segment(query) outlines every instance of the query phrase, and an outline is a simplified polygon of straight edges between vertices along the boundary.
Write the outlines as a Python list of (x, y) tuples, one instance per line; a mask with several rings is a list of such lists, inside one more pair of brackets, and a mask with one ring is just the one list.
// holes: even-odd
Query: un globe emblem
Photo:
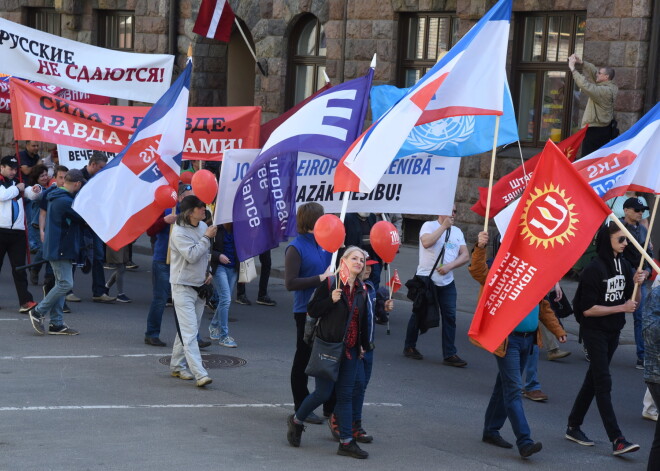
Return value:
[(457, 116), (414, 127), (407, 139), (413, 145), (427, 152), (440, 151), (451, 145), (456, 145), (469, 139), (474, 132), (475, 122), (475, 116)]

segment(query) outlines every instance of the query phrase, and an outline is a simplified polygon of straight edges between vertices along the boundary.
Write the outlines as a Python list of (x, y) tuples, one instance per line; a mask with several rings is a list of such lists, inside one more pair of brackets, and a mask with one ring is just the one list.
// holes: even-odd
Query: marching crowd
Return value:
[[(297, 235), (285, 249), (285, 288), (293, 293), (293, 315), (296, 327), (296, 347), (290, 377), (295, 412), (287, 418), (287, 441), (294, 447), (300, 447), (305, 423), (320, 423), (324, 420), (313, 412), (320, 406), (339, 445), (337, 454), (363, 459), (369, 456), (358, 444), (374, 440), (363, 428), (362, 408), (374, 361), (375, 324), (386, 324), (394, 303), (387, 289), (379, 287), (384, 264), (370, 244), (369, 231), (379, 216), (365, 212), (347, 215), (345, 247), (339, 252), (341, 271), (333, 270), (329, 254), (314, 240), (313, 227), (324, 211), (318, 203), (305, 203), (297, 209)], [(124, 291), (124, 272), (131, 263), (128, 248), (112, 252), (71, 207), (77, 192), (106, 165), (108, 158), (96, 151), (82, 170), (59, 166), (54, 155), (45, 163), (38, 155), (39, 143), (28, 142), (21, 154), (3, 157), (0, 163), (0, 267), (7, 253), (21, 312), (29, 315), (34, 330), (41, 335), (78, 335), (63, 319), (73, 295), (75, 269), (92, 275), (92, 300), (107, 303), (131, 301)], [(228, 315), (233, 293), (240, 275), (232, 224), (214, 225), (206, 204), (193, 194), (191, 185), (180, 183), (176, 211), (166, 210), (148, 231), (153, 247), (152, 273), (153, 291), (144, 340), (149, 346), (164, 347), (160, 334), (163, 311), (170, 300), (174, 307), (177, 333), (170, 363), (171, 375), (203, 387), (213, 382), (203, 365), (200, 349), (210, 345), (198, 332), (205, 305), (215, 310), (209, 329), (210, 339), (227, 348), (237, 348), (237, 341), (229, 334)], [(590, 365), (567, 420), (566, 439), (587, 447), (595, 444), (580, 427), (594, 398), (615, 456), (639, 450), (639, 446), (627, 440), (619, 427), (611, 395), (612, 377), (609, 366), (628, 312), (633, 314), (638, 369), (643, 369), (652, 403), (660, 401), (660, 286), (648, 290), (649, 265), (637, 269), (642, 258), (617, 225), (603, 225), (596, 236), (594, 257), (582, 271), (572, 308), (580, 325), (580, 338)], [(527, 458), (543, 449), (541, 443), (533, 440), (521, 400), (546, 401), (538, 376), (539, 348), (544, 346), (551, 361), (569, 355), (557, 345), (566, 342), (566, 333), (552, 305), (564, 296), (558, 286), (526, 316), (494, 353), (497, 369), (494, 388), (485, 413), (482, 441), (500, 448), (514, 448), (499, 432), (507, 419), (511, 423), (520, 457)], [(455, 347), (457, 292), (452, 271), (469, 263), (469, 274), (483, 286), (488, 270), (489, 233), (482, 232), (470, 250), (461, 230), (455, 225), (456, 207), (452, 213), (424, 223), (419, 233), (419, 262), (416, 276), (429, 278), (430, 284), (417, 290), (437, 304), (437, 318), (413, 307), (405, 335), (403, 354), (414, 361), (424, 359), (417, 347), (417, 336), (432, 327), (441, 326), (443, 364), (460, 369), (467, 366)], [(576, 82), (589, 96), (588, 110), (597, 110), (606, 94), (614, 104), (613, 69), (596, 69), (585, 61), (583, 70), (596, 76), (592, 83), (577, 77)], [(641, 244), (647, 236), (644, 214), (648, 207), (643, 199), (630, 195), (611, 204), (621, 206), (620, 219)], [(257, 304), (275, 306), (267, 291), (271, 254), (261, 254), (262, 270)], [(28, 289), (28, 278), (37, 285), (41, 265), (45, 271), (44, 298), (37, 303)], [(660, 430), (657, 426), (647, 469), (660, 470)], [(243, 288), (237, 288), (237, 302), (249, 303)], [(308, 376), (315, 377), (315, 390), (308, 390)], [(583, 62), (571, 55), (570, 70)], [(331, 360), (332, 368), (318, 362), (319, 356)], [(104, 264), (114, 270), (106, 282)], [(657, 422), (657, 411), (649, 408), (648, 416)], [(31, 266), (22, 270), (29, 251)], [(108, 293), (116, 284), (117, 297)], [(400, 215), (384, 215), (394, 222)], [(495, 255), (498, 241), (490, 241)]]

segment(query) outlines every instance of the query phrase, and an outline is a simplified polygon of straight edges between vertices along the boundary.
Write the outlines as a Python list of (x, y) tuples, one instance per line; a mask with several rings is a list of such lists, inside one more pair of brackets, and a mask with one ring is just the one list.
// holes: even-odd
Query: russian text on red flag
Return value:
[(235, 15), (229, 4), (228, 0), (202, 0), (199, 11), (193, 30), (193, 32), (205, 37), (214, 39), (225, 42), (229, 42), (234, 21)]
[[(490, 217), (494, 217), (509, 204), (520, 196), (524, 190), (539, 160), (541, 152), (525, 162), (524, 167), (521, 165), (513, 171), (499, 179), (497, 183), (493, 185), (492, 191), (490, 211)], [(575, 160), (578, 151), (586, 133), (587, 127), (581, 128), (581, 130), (558, 143), (557, 146), (566, 156), (571, 163)], [(479, 187), (479, 199), (470, 209), (484, 218), (486, 213), (487, 195), (488, 189), (483, 187)]]
[(555, 144), (548, 141), (533, 175), (518, 204), (483, 288), (468, 335), (492, 353), (529, 312), (537, 305), (554, 284), (571, 268), (590, 243), (597, 229), (611, 211), (583, 179)]
[(100, 238), (113, 249), (117, 250), (135, 240), (162, 214), (163, 208), (155, 202), (155, 192), (160, 186), (168, 185), (175, 189), (179, 179), (180, 167), (184, 142), (186, 114), (188, 102), (192, 63), (190, 59), (187, 66), (177, 80), (149, 111), (139, 125), (126, 148), (95, 176), (87, 182), (74, 200), (73, 209), (80, 214)]

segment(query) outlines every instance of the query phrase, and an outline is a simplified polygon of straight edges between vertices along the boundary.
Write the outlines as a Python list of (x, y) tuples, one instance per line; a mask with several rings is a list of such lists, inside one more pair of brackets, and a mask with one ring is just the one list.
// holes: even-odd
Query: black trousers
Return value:
[(27, 243), (25, 231), (19, 230), (0, 230), (0, 271), (4, 261), (5, 256), (7, 254), (12, 268), (12, 274), (20, 306), (33, 300), (32, 296), (28, 289), (27, 275), (25, 270), (17, 271), (15, 268), (26, 264), (26, 243)]
[[(271, 260), (271, 251), (269, 250), (259, 255), (259, 259), (261, 267), (259, 282), (258, 298), (261, 298), (267, 295), (268, 289), (268, 284), (270, 276), (272, 263)], [(245, 294), (245, 283), (237, 283), (237, 296), (239, 297)]]
[(582, 143), (582, 149), (581, 156), (583, 157), (593, 152), (609, 142), (611, 139), (611, 129), (609, 125), (604, 127), (589, 127), (586, 132), (585, 137)]
[(568, 420), (568, 426), (573, 427), (581, 426), (592, 401), (595, 397), (599, 413), (607, 434), (611, 442), (622, 436), (613, 408), (611, 398), (612, 381), (609, 366), (612, 358), (618, 346), (620, 331), (611, 332), (582, 328), (580, 330), (584, 345), (590, 357), (590, 363), (582, 386), (576, 398)]
[[(648, 463), (647, 471), (655, 471), (660, 469), (660, 422), (656, 422), (655, 432)], [(660, 405), (660, 383), (646, 382), (647, 385), (656, 405)]]
[[(305, 372), (311, 353), (311, 347), (303, 341), (306, 317), (306, 313), (294, 313), (296, 325), (296, 350), (291, 371), (291, 386), (294, 402), (294, 411), (297, 411), (304, 399), (309, 395), (308, 382), (308, 376)], [(323, 405), (323, 411), (324, 415), (329, 416), (334, 410), (336, 399), (334, 391), (332, 395)]]

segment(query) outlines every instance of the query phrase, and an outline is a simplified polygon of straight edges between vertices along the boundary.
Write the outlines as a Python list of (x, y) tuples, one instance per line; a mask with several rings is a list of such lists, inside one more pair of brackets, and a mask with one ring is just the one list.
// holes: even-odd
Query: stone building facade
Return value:
[[(192, 43), (194, 60), (191, 106), (255, 105), (262, 106), (264, 121), (277, 116), (294, 104), (297, 99), (322, 85), (321, 72), (325, 72), (334, 84), (365, 74), (375, 52), (378, 56), (374, 84), (406, 85), (426, 65), (407, 55), (416, 48), (433, 63), (436, 56), (462, 36), (496, 1), (486, 0), (230, 0), (243, 31), (267, 75), (261, 75), (238, 30), (228, 45), (200, 37), (192, 31), (201, 0), (4, 0), (0, 12), (1, 17), (30, 26), (37, 14), (49, 12), (59, 15), (59, 35), (99, 46), (108, 40), (99, 33), (98, 21), (114, 11), (131, 13), (134, 28), (130, 48), (134, 52), (176, 54), (175, 75), (183, 67), (188, 46)], [(615, 68), (620, 93), (614, 106), (621, 130), (627, 129), (659, 100), (660, 94), (658, 54), (659, 50), (660, 6), (651, 0), (514, 0), (509, 49), (509, 80), (521, 130), (532, 136), (523, 145), (523, 155), (528, 157), (536, 153), (543, 139), (565, 137), (573, 130), (584, 102), (572, 88), (564, 56), (577, 47), (587, 61)], [(467, 240), (473, 240), (484, 221), (468, 209), (477, 199), (477, 186), (487, 186), (490, 156), (463, 158), (456, 198), (461, 226), (467, 227)], [(499, 153), (495, 178), (507, 173), (521, 162), (517, 146)], [(0, 145), (3, 155), (14, 148), (9, 115), (0, 115)], [(317, 25), (317, 50), (308, 50), (296, 61), (302, 47), (310, 46), (309, 29), (300, 25)], [(548, 90), (564, 94), (563, 102), (554, 108), (546, 105)], [(424, 38), (437, 33), (437, 45)], [(545, 118), (546, 110), (556, 114), (552, 119)], [(410, 219), (408, 223), (413, 230), (416, 224)], [(305, 83), (298, 87), (301, 76)]]

